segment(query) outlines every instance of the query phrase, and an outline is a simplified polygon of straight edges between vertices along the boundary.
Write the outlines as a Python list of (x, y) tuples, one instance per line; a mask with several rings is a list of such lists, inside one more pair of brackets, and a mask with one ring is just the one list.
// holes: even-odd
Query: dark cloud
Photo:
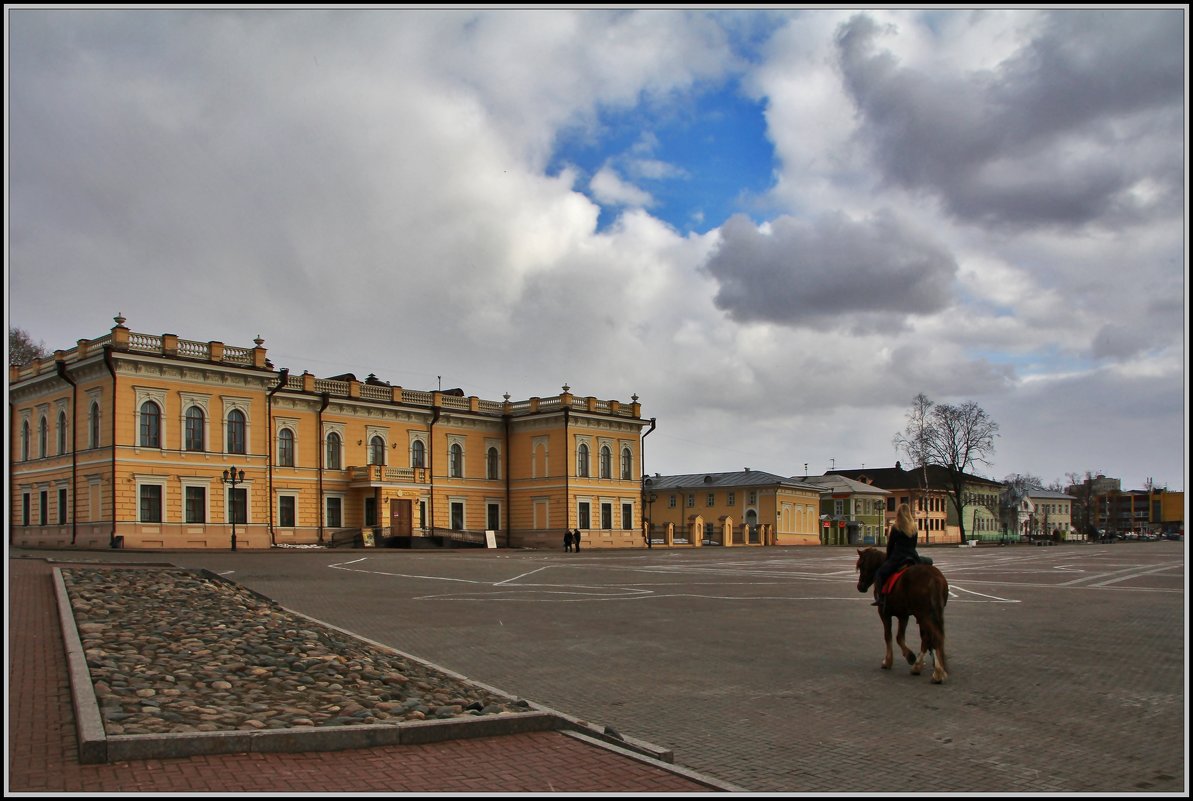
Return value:
[(1184, 20), (1182, 11), (1129, 12), (1060, 10), (1042, 16), (1043, 24), (1030, 42), (992, 71), (925, 72), (903, 64), (879, 42), (894, 30), (858, 14), (838, 29), (836, 41), (842, 78), (860, 117), (859, 137), (869, 145), (887, 182), (938, 196), (953, 215), (974, 221), (1020, 225), (1064, 225), (1141, 220), (1156, 210), (1180, 208), (1183, 172)]
[(860, 223), (838, 213), (810, 221), (786, 216), (773, 221), (770, 233), (760, 232), (745, 216), (732, 217), (721, 229), (722, 241), (704, 267), (720, 284), (714, 303), (736, 320), (772, 322), (791, 326), (842, 327), (873, 330), (888, 325), (898, 325), (905, 316), (939, 311), (947, 305), (957, 264), (943, 247), (886, 213)]

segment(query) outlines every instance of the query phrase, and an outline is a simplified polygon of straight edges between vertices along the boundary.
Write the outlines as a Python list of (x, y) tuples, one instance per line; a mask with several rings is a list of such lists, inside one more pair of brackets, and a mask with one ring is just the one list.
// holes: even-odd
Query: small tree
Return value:
[(999, 427), (982, 408), (970, 400), (958, 406), (933, 403), (922, 394), (917, 395), (907, 416), (908, 425), (903, 434), (895, 436), (895, 446), (921, 465), (925, 472), (925, 493), (927, 489), (926, 469), (929, 463), (946, 468), (948, 488), (957, 514), (961, 543), (966, 541), (963, 515), (965, 474), (979, 463), (988, 465), (994, 449), (994, 439)]
[(9, 338), (9, 360), (10, 366), (15, 365), (20, 366), (39, 358), (46, 358), (51, 354), (43, 342), (34, 343), (32, 338), (24, 329), (10, 327)]

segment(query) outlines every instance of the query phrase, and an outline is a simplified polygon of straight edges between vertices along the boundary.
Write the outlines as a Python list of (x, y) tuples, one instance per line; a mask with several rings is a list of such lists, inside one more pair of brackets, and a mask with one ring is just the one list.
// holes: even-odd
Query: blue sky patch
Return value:
[(756, 218), (761, 197), (773, 184), (774, 150), (766, 134), (765, 105), (740, 95), (732, 84), (685, 98), (681, 103), (644, 100), (632, 108), (601, 108), (596, 128), (562, 130), (548, 172), (555, 175), (568, 164), (582, 172), (575, 187), (602, 207), (597, 230), (604, 230), (627, 208), (642, 207), (682, 233), (705, 232), (719, 226), (731, 215), (741, 212)]

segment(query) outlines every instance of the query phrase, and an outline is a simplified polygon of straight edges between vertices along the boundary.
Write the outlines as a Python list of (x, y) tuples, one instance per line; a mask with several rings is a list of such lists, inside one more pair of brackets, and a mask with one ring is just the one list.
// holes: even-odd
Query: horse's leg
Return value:
[[(933, 634), (934, 666), (931, 682), (937, 684), (943, 683), (947, 677), (947, 665), (945, 653), (943, 608), (939, 608), (932, 622)], [(939, 605), (943, 607), (943, 602)]]
[(891, 617), (885, 613), (881, 613), (884, 630), (885, 648), (884, 658), (881, 665), (881, 669), (888, 670), (891, 668), (893, 662), (891, 622)]
[(915, 661), (913, 653), (906, 645), (905, 638), (908, 622), (908, 617), (905, 615), (899, 617), (899, 623), (896, 640), (903, 656), (910, 665)]
[[(914, 662), (911, 672), (915, 675), (920, 675), (924, 668), (924, 663), (926, 655), (931, 648), (932, 639), (927, 625), (921, 622), (917, 615), (917, 622), (920, 632), (920, 650)], [(909, 654), (909, 661), (912, 659)]]

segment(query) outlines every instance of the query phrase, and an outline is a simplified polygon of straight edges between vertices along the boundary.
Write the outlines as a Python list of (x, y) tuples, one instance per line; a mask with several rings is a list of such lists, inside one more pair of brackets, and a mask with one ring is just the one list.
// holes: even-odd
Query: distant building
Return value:
[(641, 404), (577, 396), (566, 385), (558, 395), (519, 401), (486, 401), (459, 391), (417, 391), (347, 374), (328, 380), (273, 368), (261, 338), (248, 348), (131, 332), (119, 316), (109, 334), (10, 370), (10, 544), (29, 547), (230, 548), (233, 541), (245, 548), (374, 541), (484, 543), (492, 530), (497, 546), (561, 548), (564, 529), (582, 529), (586, 547), (643, 547), (641, 494)]
[(820, 542), (824, 545), (845, 545), (856, 544), (885, 546), (887, 529), (887, 509), (892, 493), (885, 489), (840, 475), (805, 476), (795, 476), (791, 478), (822, 488), (820, 512)]
[[(825, 475), (841, 475), (887, 490), (891, 493), (887, 505), (887, 523), (892, 522), (898, 504), (906, 503), (911, 507), (920, 531), (920, 541), (926, 544), (960, 542), (960, 524), (956, 509), (950, 499), (952, 492), (947, 469), (934, 465), (904, 470), (899, 462), (892, 468), (841, 469), (828, 471)], [(962, 512), (967, 537), (981, 539), (996, 539), (1002, 530), (998, 520), (998, 497), (1002, 487), (1001, 483), (970, 474), (963, 474)]]
[(821, 487), (765, 472), (746, 469), (742, 471), (646, 477), (643, 482), (644, 500), (651, 538), (654, 543), (667, 546), (814, 545), (820, 542), (818, 531)]

